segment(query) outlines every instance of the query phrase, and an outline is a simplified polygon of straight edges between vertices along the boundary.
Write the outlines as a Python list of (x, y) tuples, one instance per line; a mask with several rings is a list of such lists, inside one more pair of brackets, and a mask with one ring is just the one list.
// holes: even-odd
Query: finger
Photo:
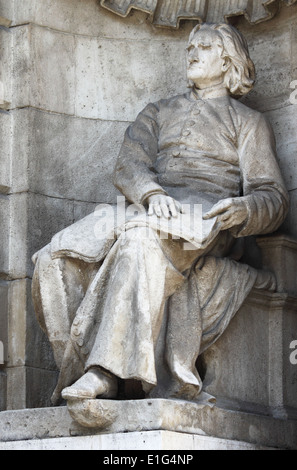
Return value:
[(169, 209), (171, 213), (172, 217), (175, 217), (173, 218), (177, 217), (178, 210), (176, 206), (176, 203), (173, 201), (172, 201), (169, 206)]
[(222, 213), (227, 211), (231, 206), (232, 204), (232, 200), (227, 199), (225, 200), (220, 202), (214, 205), (208, 212), (204, 214), (203, 219), (208, 219), (216, 216)]
[(179, 213), (184, 213), (184, 210), (182, 204), (177, 201), (174, 201), (175, 203), (176, 208)]
[(164, 204), (160, 205), (161, 210), (161, 214), (166, 218), (169, 219), (170, 217), (169, 209), (167, 205), (168, 204)]
[(154, 205), (152, 204), (150, 204), (148, 210), (148, 215), (151, 216), (154, 214)]
[(161, 217), (162, 213), (162, 212), (161, 208), (159, 204), (155, 204), (153, 207), (154, 211), (157, 216), (157, 217)]

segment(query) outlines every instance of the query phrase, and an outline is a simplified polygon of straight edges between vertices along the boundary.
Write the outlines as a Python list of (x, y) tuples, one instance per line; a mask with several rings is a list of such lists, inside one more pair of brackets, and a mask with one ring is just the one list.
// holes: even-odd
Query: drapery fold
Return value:
[[(153, 25), (167, 27), (178, 28), (181, 19), (196, 20), (203, 22), (215, 23), (228, 21), (229, 17), (244, 15), (251, 24), (254, 24), (271, 19), (278, 10), (280, 4), (279, 0), (268, 0), (264, 1), (258, 0), (228, 0), (224, 1), (210, 0), (110, 0), (101, 0), (101, 6), (121, 16), (125, 17), (130, 13), (131, 9), (137, 9), (148, 13), (153, 16)], [(295, 3), (297, 0), (285, 0), (285, 3), (289, 6)]]

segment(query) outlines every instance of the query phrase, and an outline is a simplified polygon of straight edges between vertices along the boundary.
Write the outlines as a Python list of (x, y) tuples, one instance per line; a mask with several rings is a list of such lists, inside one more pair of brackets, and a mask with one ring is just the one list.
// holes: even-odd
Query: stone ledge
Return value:
[[(171, 431), (189, 434), (241, 441), (259, 446), (273, 447), (283, 449), (297, 449), (297, 420), (284, 420), (262, 415), (229, 410), (217, 407), (203, 406), (183, 401), (154, 399), (155, 400), (121, 401), (117, 402), (122, 412), (113, 424), (104, 430), (84, 427), (73, 421), (66, 407), (56, 407), (40, 409), (29, 409), (17, 411), (6, 411), (0, 413), (0, 441), (4, 442), (43, 439), (101, 435), (127, 432), (160, 431)], [(115, 407), (115, 402), (110, 400), (100, 400), (106, 406)], [(183, 416), (183, 420), (179, 423), (178, 415)]]
[[(240, 441), (221, 439), (212, 437), (188, 434), (166, 431), (147, 431), (145, 432), (140, 432), (109, 434), (86, 436), (58, 438), (34, 440), (6, 442), (0, 444), (0, 450), (131, 450), (135, 451), (144, 450), (181, 450), (185, 451), (196, 450), (275, 450), (271, 448), (259, 446)], [(184, 454), (181, 458), (188, 458)], [(189, 462), (192, 456), (189, 453)], [(140, 457), (145, 459), (145, 456)]]

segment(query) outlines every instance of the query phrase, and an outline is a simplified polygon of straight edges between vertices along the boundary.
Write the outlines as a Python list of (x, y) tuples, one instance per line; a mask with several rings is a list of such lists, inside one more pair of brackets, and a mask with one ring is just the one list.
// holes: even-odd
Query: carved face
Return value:
[(197, 88), (204, 88), (217, 85), (223, 82), (225, 68), (225, 59), (221, 58), (223, 46), (221, 38), (217, 32), (206, 27), (202, 27), (195, 35), (187, 47), (187, 71), (188, 79), (192, 80)]

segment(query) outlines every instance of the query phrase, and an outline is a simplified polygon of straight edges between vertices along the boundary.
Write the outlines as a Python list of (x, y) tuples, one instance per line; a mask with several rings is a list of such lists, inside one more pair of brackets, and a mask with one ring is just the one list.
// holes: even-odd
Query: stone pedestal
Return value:
[[(131, 450), (132, 457), (138, 451), (161, 451), (165, 450), (176, 451), (182, 450), (183, 452), (175, 454), (176, 462), (192, 463), (193, 455), (184, 451), (211, 450), (270, 450), (270, 448), (260, 446), (240, 441), (226, 439), (222, 439), (205, 436), (166, 431), (147, 431), (140, 432), (109, 434), (59, 438), (19, 441), (0, 443), (0, 450), (105, 450), (122, 451)], [(137, 462), (153, 464), (161, 463), (168, 463), (169, 459), (168, 455), (162, 456), (157, 452), (152, 452), (151, 454), (145, 455), (138, 454)], [(113, 456), (106, 454), (105, 459), (114, 459), (111, 461), (118, 463), (119, 455), (118, 453)], [(125, 464), (130, 461), (124, 460)]]
[(280, 419), (265, 415), (230, 410), (216, 406), (204, 406), (183, 401), (154, 399), (150, 400), (125, 401), (97, 400), (97, 405), (114, 411), (117, 406), (119, 414), (105, 429), (87, 428), (74, 421), (66, 407), (0, 412), (0, 450), (17, 448), (24, 449), (69, 449), (73, 448), (98, 449), (129, 449), (133, 450), (144, 449), (234, 449), (254, 449), (267, 447), (282, 449), (297, 449), (297, 420)]

